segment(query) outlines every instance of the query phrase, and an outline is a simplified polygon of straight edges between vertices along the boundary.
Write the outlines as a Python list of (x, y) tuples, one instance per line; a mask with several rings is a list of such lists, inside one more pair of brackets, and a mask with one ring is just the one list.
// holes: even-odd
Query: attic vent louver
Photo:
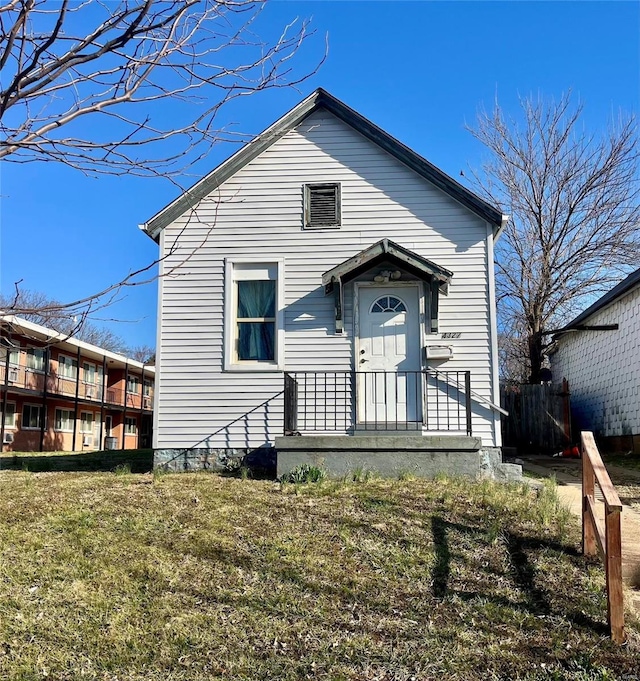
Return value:
[(340, 184), (335, 183), (325, 184), (308, 184), (304, 186), (304, 222), (305, 228), (316, 228), (337, 227), (341, 225), (340, 196)]

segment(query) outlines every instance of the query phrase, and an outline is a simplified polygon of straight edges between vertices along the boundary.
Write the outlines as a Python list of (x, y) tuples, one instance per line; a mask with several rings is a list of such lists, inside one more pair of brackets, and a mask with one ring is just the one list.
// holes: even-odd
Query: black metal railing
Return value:
[(340, 432), (350, 434), (361, 431), (408, 431), (463, 432), (472, 435), (471, 412), (471, 384), (469, 371), (448, 371), (427, 370), (423, 371), (322, 371), (284, 372), (284, 435), (308, 432)]

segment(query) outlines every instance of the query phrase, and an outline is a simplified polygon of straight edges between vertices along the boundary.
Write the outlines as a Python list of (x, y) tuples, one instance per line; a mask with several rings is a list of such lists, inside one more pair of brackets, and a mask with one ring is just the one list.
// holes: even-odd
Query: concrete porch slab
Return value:
[(327, 435), (280, 436), (275, 439), (275, 446), (278, 451), (302, 450), (315, 451), (333, 450), (338, 451), (386, 451), (390, 450), (449, 451), (477, 451), (482, 448), (481, 438), (458, 435), (445, 436), (441, 435), (401, 434), (396, 432), (392, 435), (381, 430), (380, 434), (358, 434), (357, 436)]
[(429, 478), (441, 475), (512, 480), (518, 479), (518, 470), (503, 470), (501, 451), (496, 448), (483, 448), (481, 438), (455, 435), (449, 436), (395, 435), (321, 436), (285, 436), (276, 438), (275, 445), (277, 456), (277, 476), (281, 477), (303, 464), (324, 469), (330, 477), (341, 478), (357, 472), (372, 472), (384, 477), (395, 478), (407, 474)]

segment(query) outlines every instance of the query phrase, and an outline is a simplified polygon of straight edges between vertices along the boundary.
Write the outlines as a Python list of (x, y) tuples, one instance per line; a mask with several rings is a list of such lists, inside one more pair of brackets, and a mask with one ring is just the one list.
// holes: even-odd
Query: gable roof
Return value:
[(499, 211), (415, 152), (323, 89), (319, 88), (249, 143), (243, 147), (146, 222), (139, 227), (157, 242), (161, 230), (194, 206), (266, 149), (316, 111), (320, 109), (325, 109), (343, 121), (365, 137), (383, 149), (474, 213), (493, 225), (496, 236), (505, 220)]
[(640, 268), (629, 275), (612, 289), (600, 298), (559, 331), (569, 331), (574, 329), (598, 311), (611, 304), (624, 295), (637, 285), (640, 285)]

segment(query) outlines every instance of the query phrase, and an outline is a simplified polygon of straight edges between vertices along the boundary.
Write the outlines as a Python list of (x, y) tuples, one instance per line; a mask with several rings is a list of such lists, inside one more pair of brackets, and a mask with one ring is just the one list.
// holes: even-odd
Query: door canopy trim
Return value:
[(437, 330), (437, 304), (438, 292), (447, 295), (449, 282), (453, 276), (452, 272), (421, 256), (412, 251), (397, 244), (389, 239), (385, 238), (369, 247), (333, 268), (322, 275), (322, 283), (326, 294), (335, 293), (336, 332), (341, 333), (343, 329), (342, 313), (343, 309), (343, 297), (342, 293), (343, 285), (368, 271), (380, 263), (391, 261), (407, 272), (430, 284), (432, 303), (432, 316), (431, 331)]
[(405, 270), (425, 281), (430, 281), (435, 278), (442, 293), (446, 295), (448, 291), (448, 285), (453, 275), (452, 272), (420, 256), (414, 252), (399, 245), (389, 239), (385, 238), (333, 268), (322, 275), (322, 282), (325, 287), (325, 293), (331, 293), (332, 285), (337, 279), (345, 283), (355, 278), (384, 261), (390, 261), (395, 262)]

